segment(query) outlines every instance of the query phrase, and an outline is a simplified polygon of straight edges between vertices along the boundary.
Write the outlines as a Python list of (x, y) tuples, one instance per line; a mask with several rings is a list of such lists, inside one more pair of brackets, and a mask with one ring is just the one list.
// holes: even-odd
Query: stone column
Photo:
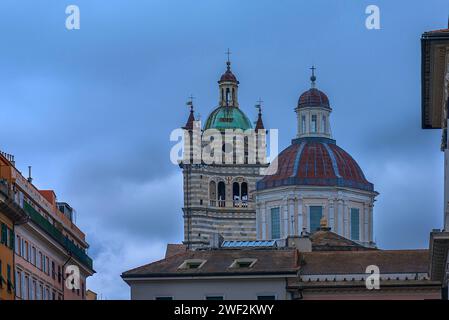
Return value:
[(298, 235), (300, 235), (302, 231), (303, 227), (303, 202), (302, 198), (298, 198), (296, 201), (297, 219), (297, 229)]
[(369, 205), (368, 203), (364, 203), (363, 210), (364, 208), (363, 215), (363, 219), (364, 225), (363, 232), (363, 236), (362, 240), (366, 243), (370, 242), (369, 241), (369, 214)]
[(337, 222), (338, 220), (337, 227), (337, 232), (339, 235), (343, 235), (344, 218), (343, 215), (343, 201), (342, 199), (338, 199), (337, 203), (338, 201), (337, 207), (338, 205), (337, 212), (338, 217)]
[(350, 230), (349, 225), (348, 208), (345, 200), (343, 200), (343, 215), (344, 219), (343, 228), (343, 236), (349, 239), (350, 238), (349, 231)]
[(335, 215), (334, 200), (332, 199), (328, 199), (328, 226), (332, 229), (330, 230), (335, 232), (335, 224), (334, 226), (335, 220)]
[(373, 231), (373, 204), (370, 204), (369, 207), (369, 241), (370, 241), (374, 242)]
[(288, 199), (286, 196), (283, 200), (281, 216), (283, 217), (281, 221), (283, 222), (283, 226), (281, 234), (281, 238), (284, 237), (288, 236), (289, 232), (289, 215), (288, 210), (289, 208), (288, 203)]
[(266, 209), (266, 202), (262, 202), (261, 207), (261, 230), (261, 239), (266, 240), (264, 239), (268, 239), (267, 228)]
[(289, 219), (290, 217), (289, 226), (290, 229), (289, 234), (293, 235), (297, 235), (296, 220), (297, 222), (295, 211), (295, 200), (294, 198), (290, 198), (289, 201)]

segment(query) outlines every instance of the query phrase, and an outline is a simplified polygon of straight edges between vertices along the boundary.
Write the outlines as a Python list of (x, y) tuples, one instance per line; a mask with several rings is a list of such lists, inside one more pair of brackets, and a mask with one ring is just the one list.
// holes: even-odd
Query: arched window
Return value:
[(301, 126), (302, 129), (301, 132), (304, 133), (306, 132), (306, 119), (305, 115), (302, 115), (301, 120), (302, 121)]
[(217, 194), (216, 184), (215, 181), (210, 181), (209, 186), (209, 195), (210, 205), (212, 206), (216, 206)]
[(241, 198), (243, 208), (248, 206), (248, 186), (246, 182), (242, 182), (241, 187)]
[(312, 115), (311, 120), (311, 130), (309, 130), (313, 133), (317, 132), (317, 115)]
[(219, 207), (225, 207), (226, 193), (225, 183), (222, 181), (221, 180), (218, 184), (218, 203)]
[(233, 185), (233, 201), (234, 207), (239, 207), (240, 205), (240, 199), (241, 201), (240, 194), (240, 186), (238, 182), (234, 182)]
[(326, 118), (326, 117), (324, 114), (322, 117), (322, 131), (323, 133), (327, 133)]
[(230, 89), (228, 88), (226, 88), (226, 103), (228, 103), (229, 102), (231, 97), (230, 96)]
[(235, 90), (236, 89), (232, 88), (232, 101), (235, 101)]

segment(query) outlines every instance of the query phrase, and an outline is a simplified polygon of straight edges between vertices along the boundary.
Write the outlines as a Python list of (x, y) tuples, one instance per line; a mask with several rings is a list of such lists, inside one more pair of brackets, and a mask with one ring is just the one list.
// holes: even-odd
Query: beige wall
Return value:
[(220, 279), (202, 280), (198, 279), (180, 280), (180, 279), (157, 281), (129, 281), (131, 289), (131, 300), (152, 300), (159, 296), (170, 296), (177, 300), (204, 300), (206, 295), (217, 295), (224, 296), (224, 300), (256, 300), (258, 295), (275, 295), (277, 300), (283, 300), (290, 299), (290, 294), (286, 292), (286, 282), (285, 278), (266, 279), (234, 279), (230, 278), (226, 279)]

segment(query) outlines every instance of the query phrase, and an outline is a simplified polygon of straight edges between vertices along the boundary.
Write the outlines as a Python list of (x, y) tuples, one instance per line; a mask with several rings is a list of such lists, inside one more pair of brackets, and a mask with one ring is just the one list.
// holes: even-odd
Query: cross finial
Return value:
[(230, 70), (230, 64), (231, 64), (230, 60), (230, 56), (232, 53), (231, 54), (229, 47), (225, 53), (227, 56), (227, 60), (226, 65), (227, 63), (227, 69)]
[(190, 106), (190, 109), (192, 113), (193, 111), (193, 99), (195, 99), (195, 97), (191, 94), (188, 98), (188, 100), (186, 104), (186, 105)]
[(258, 103), (254, 106), (259, 110), (259, 114), (261, 114), (262, 104), (264, 101), (259, 98), (259, 100), (255, 101)]
[(229, 47), (225, 53), (227, 56), (227, 62), (230, 62), (230, 56), (232, 53), (231, 54)]
[(314, 89), (315, 85), (316, 78), (315, 73), (316, 67), (313, 65), (310, 69), (312, 70), (312, 74), (310, 78), (312, 83), (312, 86)]

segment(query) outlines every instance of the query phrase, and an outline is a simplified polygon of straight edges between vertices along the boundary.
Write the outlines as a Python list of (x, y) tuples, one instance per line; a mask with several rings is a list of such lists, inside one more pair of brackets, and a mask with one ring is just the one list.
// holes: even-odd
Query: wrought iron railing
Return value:
[(91, 258), (86, 254), (84, 250), (78, 247), (70, 240), (59, 230), (54, 226), (46, 219), (35, 209), (28, 203), (24, 200), (23, 208), (30, 217), (30, 219), (45, 231), (49, 235), (67, 250), (71, 254), (81, 262), (93, 270), (93, 262)]

